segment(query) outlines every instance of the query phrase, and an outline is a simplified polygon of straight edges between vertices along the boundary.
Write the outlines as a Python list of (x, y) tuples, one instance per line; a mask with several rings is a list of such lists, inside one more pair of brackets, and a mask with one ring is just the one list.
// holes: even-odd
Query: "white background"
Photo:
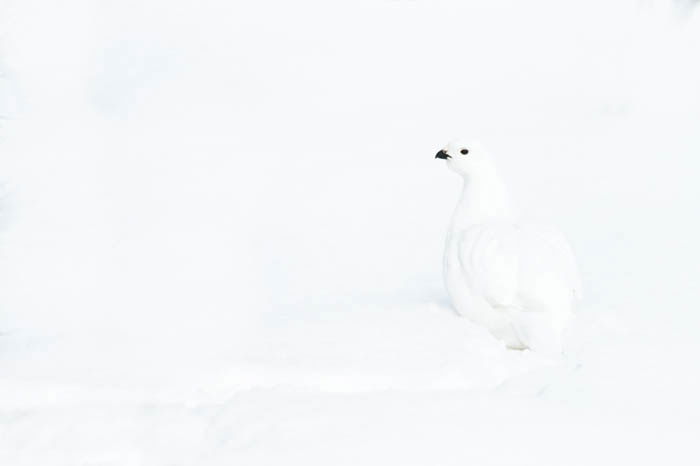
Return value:
[[(699, 315), (700, 85), (700, 15), (691, 1), (422, 1), (298, 2), (3, 0), (0, 11), (0, 463), (9, 465), (528, 464), (697, 464), (700, 423)], [(453, 314), (440, 278), (444, 235), (460, 189), (458, 178), (432, 157), (452, 138), (478, 138), (493, 154), (524, 217), (558, 224), (571, 240), (583, 271), (585, 299), (563, 360), (549, 362), (532, 353), (507, 351), (484, 331)]]

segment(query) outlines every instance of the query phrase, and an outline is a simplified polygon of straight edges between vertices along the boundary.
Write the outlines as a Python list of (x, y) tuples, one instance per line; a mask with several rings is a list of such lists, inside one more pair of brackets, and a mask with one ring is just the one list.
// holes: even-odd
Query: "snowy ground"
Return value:
[[(698, 216), (700, 153), (700, 16), (691, 2), (639, 1), (407, 1), (234, 5), (221, 1), (21, 1), (0, 2), (0, 427), (0, 465), (447, 464), (697, 464), (700, 427), (700, 345)], [(442, 242), (459, 190), (458, 179), (432, 156), (449, 139), (463, 135), (480, 138), (493, 152), (525, 216), (558, 224), (569, 236), (581, 261), (586, 297), (562, 360), (547, 360), (530, 352), (507, 351), (484, 331), (452, 313), (441, 280)]]

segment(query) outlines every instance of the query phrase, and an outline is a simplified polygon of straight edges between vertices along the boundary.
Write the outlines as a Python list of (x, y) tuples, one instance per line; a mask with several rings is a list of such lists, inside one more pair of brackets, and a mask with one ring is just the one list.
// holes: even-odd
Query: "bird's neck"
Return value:
[(512, 220), (513, 216), (510, 205), (509, 198), (504, 182), (493, 168), (489, 167), (475, 176), (464, 176), (462, 194), (452, 219), (452, 229), (464, 229), (471, 225), (494, 221), (507, 221)]

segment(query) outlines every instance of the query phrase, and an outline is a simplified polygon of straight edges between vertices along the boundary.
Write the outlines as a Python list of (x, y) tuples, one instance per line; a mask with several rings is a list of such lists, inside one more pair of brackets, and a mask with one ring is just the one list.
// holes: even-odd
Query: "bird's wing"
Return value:
[(459, 260), (464, 277), (472, 291), (489, 303), (497, 313), (507, 319), (508, 327), (514, 331), (521, 345), (537, 351), (556, 353), (561, 350), (561, 334), (571, 311), (572, 293), (580, 295), (580, 280), (571, 248), (561, 234), (550, 228), (496, 223), (473, 225), (462, 232), (459, 245)]
[(460, 237), (459, 258), (461, 268), (466, 281), (471, 290), (507, 317), (520, 342), (526, 347), (545, 352), (555, 352), (561, 349), (561, 334), (570, 310), (573, 296), (580, 296), (580, 281), (573, 254), (565, 238), (555, 230), (542, 226), (491, 223), (472, 226), (462, 232)]
[(508, 307), (513, 305), (518, 289), (518, 263), (517, 244), (513, 235), (513, 226), (504, 224), (480, 224), (471, 226), (462, 232), (459, 245), (459, 255), (460, 265), (464, 276), (472, 290), (481, 296), (493, 307)]

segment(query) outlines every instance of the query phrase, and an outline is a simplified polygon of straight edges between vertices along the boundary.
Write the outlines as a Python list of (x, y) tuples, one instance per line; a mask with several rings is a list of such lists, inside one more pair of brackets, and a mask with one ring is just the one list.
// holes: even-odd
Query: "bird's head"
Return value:
[(434, 158), (445, 160), (448, 167), (452, 170), (463, 176), (468, 176), (477, 173), (483, 169), (491, 166), (490, 157), (488, 154), (478, 142), (463, 140), (456, 140), (451, 142), (436, 154)]

